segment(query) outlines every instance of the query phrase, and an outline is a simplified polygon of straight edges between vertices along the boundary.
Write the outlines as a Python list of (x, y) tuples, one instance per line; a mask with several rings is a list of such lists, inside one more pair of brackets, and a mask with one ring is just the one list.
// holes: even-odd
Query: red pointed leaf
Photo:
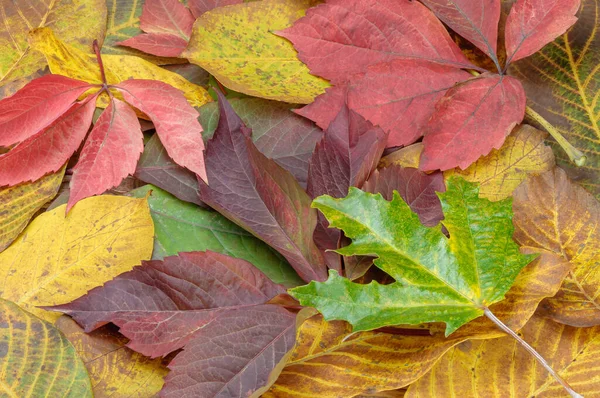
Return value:
[(141, 34), (116, 44), (134, 48), (149, 54), (165, 57), (178, 57), (186, 47), (188, 43), (186, 40), (178, 36), (170, 34), (158, 34), (150, 33), (148, 34)]
[(7, 185), (14, 185), (27, 181), (34, 181), (49, 173), (59, 170), (79, 147), (90, 127), (95, 109), (95, 98), (72, 105), (70, 109), (43, 131), (26, 139), (6, 154), (0, 156), (0, 186)]
[(580, 6), (581, 0), (517, 0), (514, 4), (507, 19), (505, 31), (505, 37), (507, 56), (507, 64), (529, 56), (536, 52), (562, 34), (577, 21), (576, 14)]
[(380, 126), (389, 133), (387, 147), (408, 145), (416, 141), (423, 133), (423, 129), (434, 111), (437, 102), (446, 92), (458, 82), (468, 79), (471, 75), (467, 72), (454, 68), (429, 62), (414, 60), (396, 60), (389, 63), (383, 63), (370, 67), (363, 77), (354, 81), (348, 95), (348, 101), (351, 108), (376, 125)]
[(498, 26), (501, 10), (501, 0), (421, 0), (424, 4), (432, 10), (436, 15), (440, 19), (454, 31), (475, 45), (493, 59), (497, 59), (496, 53), (498, 30)]
[(169, 156), (178, 164), (194, 172), (206, 181), (206, 172), (204, 164), (204, 144), (201, 133), (203, 129), (197, 119), (198, 113), (187, 101), (181, 92), (175, 88), (163, 82), (151, 80), (127, 80), (114, 87), (121, 91), (125, 100), (146, 114), (154, 123), (157, 133)]
[(231, 220), (263, 240), (281, 253), (304, 280), (326, 280), (327, 274), (323, 258), (312, 240), (312, 236), (317, 220), (316, 210), (310, 208), (310, 199), (290, 173), (258, 151), (251, 139), (249, 130), (235, 113), (224, 97), (219, 93), (220, 118), (217, 129), (207, 145), (206, 158), (209, 186), (200, 181), (201, 199), (209, 205)]
[(436, 225), (444, 218), (440, 201), (435, 192), (445, 192), (446, 188), (444, 183), (443, 174), (440, 172), (434, 172), (430, 174), (426, 174), (414, 168), (404, 168), (397, 165), (392, 165), (384, 169), (376, 170), (362, 187), (362, 190), (373, 193), (381, 193), (386, 200), (392, 200), (394, 191), (397, 191), (404, 200), (410, 207), (412, 211), (418, 215), (420, 220), (423, 225), (431, 227)]
[(420, 59), (457, 67), (475, 68), (467, 60), (453, 41), (439, 20), (424, 6), (417, 1), (379, 0), (331, 0), (308, 10), (306, 16), (298, 20), (293, 26), (278, 33), (292, 42), (297, 50), (299, 58), (308, 65), (312, 73), (337, 83), (345, 81), (353, 74), (363, 72), (370, 65), (397, 59)]
[(424, 148), (421, 158), (420, 170), (445, 170), (457, 167), (464, 169), (477, 160), (480, 156), (487, 155), (492, 149), (501, 147), (506, 137), (516, 125), (522, 121), (525, 111), (526, 99), (522, 84), (515, 78), (487, 73), (458, 85), (448, 91), (444, 97), (437, 103), (435, 112), (425, 128), (423, 144)]
[(8, 146), (24, 140), (36, 134), (49, 125), (67, 111), (80, 95), (91, 87), (88, 83), (58, 75), (46, 75), (32, 81), (12, 96), (0, 101), (0, 146)]
[(135, 172), (136, 164), (143, 149), (143, 137), (140, 125), (134, 110), (125, 103), (117, 99), (113, 99), (97, 121), (92, 130), (82, 150), (78, 163), (74, 168), (70, 188), (70, 194), (67, 207), (67, 211), (80, 200), (93, 195), (100, 194), (117, 185), (126, 177)]
[(188, 5), (194, 17), (197, 18), (204, 13), (213, 9), (219, 7), (236, 4), (243, 3), (244, 0), (189, 0)]
[(140, 19), (140, 27), (145, 33), (168, 34), (176, 35), (187, 41), (189, 40), (195, 20), (190, 11), (178, 0), (146, 0), (143, 7)]
[(340, 111), (342, 107), (346, 102), (346, 96), (347, 88), (345, 84), (340, 84), (327, 88), (326, 92), (316, 97), (314, 102), (294, 111), (296, 113), (313, 121), (324, 130), (326, 130), (331, 122)]

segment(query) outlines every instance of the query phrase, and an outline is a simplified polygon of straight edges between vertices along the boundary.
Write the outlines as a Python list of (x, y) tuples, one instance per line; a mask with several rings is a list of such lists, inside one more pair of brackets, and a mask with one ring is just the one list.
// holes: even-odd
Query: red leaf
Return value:
[(296, 113), (313, 121), (324, 130), (326, 130), (331, 122), (340, 111), (342, 107), (346, 102), (346, 97), (347, 87), (343, 84), (327, 87), (326, 92), (316, 97), (313, 102), (301, 108), (293, 111)]
[(445, 192), (446, 188), (444, 182), (443, 174), (440, 172), (435, 172), (430, 174), (426, 174), (414, 168), (404, 168), (397, 165), (392, 165), (388, 167), (380, 170), (376, 170), (362, 188), (365, 191), (373, 193), (381, 193), (384, 198), (389, 201), (393, 199), (393, 192), (397, 191), (404, 200), (410, 207), (412, 211), (418, 215), (422, 224), (429, 227), (435, 226), (444, 218), (440, 200), (435, 192)]
[(188, 5), (194, 17), (197, 18), (202, 15), (202, 14), (215, 8), (230, 5), (243, 3), (245, 0), (189, 0)]
[(123, 102), (117, 99), (113, 99), (97, 121), (92, 130), (82, 150), (78, 163), (74, 168), (70, 188), (70, 194), (67, 208), (67, 212), (80, 200), (93, 195), (100, 194), (113, 187), (119, 185), (124, 178), (135, 172), (136, 164), (143, 149), (143, 137), (140, 125), (134, 110)]
[(508, 64), (533, 54), (562, 34), (577, 21), (576, 14), (580, 6), (580, 0), (517, 0), (510, 12), (506, 22), (505, 37)]
[(501, 0), (422, 0), (422, 2), (434, 12), (439, 19), (440, 19), (454, 31), (472, 43), (497, 62), (496, 48), (497, 48), (498, 25), (501, 11)]
[(30, 137), (5, 154), (0, 157), (0, 186), (7, 185), (15, 185), (27, 181), (34, 181), (49, 173), (59, 170), (79, 147), (85, 136), (92, 122), (95, 107), (95, 97), (73, 104), (70, 109), (43, 131)]
[(425, 128), (423, 144), (424, 148), (421, 158), (420, 170), (445, 170), (457, 167), (465, 169), (482, 155), (486, 155), (494, 148), (500, 148), (506, 137), (524, 117), (526, 98), (522, 85), (518, 80), (511, 77), (487, 73), (456, 86), (448, 91), (444, 97), (437, 103), (435, 112)]
[(379, 0), (331, 0), (308, 10), (306, 16), (298, 20), (293, 26), (278, 33), (292, 42), (297, 50), (299, 58), (308, 65), (312, 73), (338, 83), (347, 80), (351, 75), (365, 71), (367, 66), (395, 59), (421, 59), (462, 68), (476, 68), (467, 60), (438, 19), (424, 6), (417, 1)]
[(46, 75), (32, 81), (12, 96), (0, 101), (0, 146), (8, 146), (24, 140), (36, 134), (49, 125), (67, 111), (80, 95), (93, 86), (88, 83), (58, 75)]
[(188, 41), (178, 36), (167, 34), (140, 34), (117, 44), (134, 48), (149, 54), (165, 57), (178, 57), (188, 44)]
[(381, 126), (389, 134), (387, 147), (408, 145), (416, 141), (423, 133), (423, 129), (434, 111), (436, 102), (452, 87), (458, 82), (468, 79), (471, 75), (467, 72), (455, 68), (423, 61), (413, 60), (396, 60), (389, 63), (383, 63), (370, 67), (365, 75), (353, 82), (348, 95), (348, 101), (351, 109), (359, 113), (374, 124)]
[(163, 82), (151, 80), (127, 80), (114, 87), (121, 91), (125, 100), (146, 114), (154, 123), (157, 133), (169, 156), (178, 164), (194, 172), (207, 182), (207, 177), (204, 162), (204, 144), (201, 133), (203, 129), (197, 119), (198, 113), (187, 101), (181, 92), (175, 88)]
[(294, 315), (278, 306), (265, 304), (270, 299), (286, 291), (283, 287), (272, 282), (251, 264), (243, 260), (212, 252), (192, 252), (166, 258), (162, 261), (148, 261), (87, 294), (71, 303), (50, 308), (69, 314), (88, 332), (110, 321), (120, 327), (120, 332), (130, 339), (129, 347), (151, 357), (163, 356), (181, 348), (185, 348), (171, 364), (172, 373), (167, 377), (162, 396), (182, 396), (183, 392), (195, 397), (216, 397), (219, 391), (239, 391), (241, 397), (265, 384), (271, 370), (292, 346), (295, 338)]
[(201, 199), (206, 203), (234, 222), (252, 233), (276, 249), (285, 257), (304, 280), (325, 280), (327, 275), (324, 259), (312, 240), (312, 236), (317, 220), (316, 210), (310, 208), (310, 199), (290, 173), (258, 151), (250, 137), (250, 131), (235, 113), (222, 94), (218, 92), (220, 112), (219, 124), (212, 139), (208, 142), (206, 152), (206, 163), (210, 186), (200, 181)]

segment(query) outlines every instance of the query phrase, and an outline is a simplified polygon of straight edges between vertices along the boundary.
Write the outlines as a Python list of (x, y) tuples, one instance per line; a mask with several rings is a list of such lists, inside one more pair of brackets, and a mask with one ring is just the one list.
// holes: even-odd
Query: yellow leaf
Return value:
[(465, 170), (455, 169), (449, 170), (444, 173), (446, 179), (454, 175), (458, 175), (471, 182), (479, 182), (480, 192), (479, 196), (494, 201), (498, 201), (510, 197), (515, 189), (530, 175), (538, 175), (554, 167), (554, 156), (551, 149), (544, 144), (544, 139), (547, 134), (528, 125), (520, 125), (506, 139), (502, 147), (498, 150), (492, 150), (490, 154), (481, 158)]
[(152, 253), (154, 228), (146, 200), (126, 197), (104, 195), (88, 198), (80, 202), (65, 216), (65, 204), (35, 218), (10, 247), (0, 254), (0, 296), (12, 301), (45, 320), (54, 321), (61, 314), (45, 311), (36, 307), (67, 303), (83, 295), (93, 288), (101, 285), (122, 273), (130, 270), (144, 260), (150, 259)]
[[(102, 57), (108, 83), (115, 84), (128, 79), (144, 79), (159, 80), (181, 90), (192, 106), (201, 106), (212, 100), (207, 91), (202, 87), (192, 84), (180, 75), (166, 70), (138, 57), (125, 55), (103, 55)], [(95, 55), (86, 53), (64, 43), (57, 39), (52, 30), (48, 28), (40, 28), (31, 32), (29, 39), (31, 47), (45, 54), (51, 72), (95, 84), (101, 84), (100, 70)]]
[[(483, 341), (467, 341), (450, 350), (427, 374), (409, 387), (406, 398), (433, 398), (450, 396), (463, 398), (480, 397), (532, 397), (541, 398), (570, 396), (563, 389), (534, 358), (511, 337), (507, 336), (502, 338)], [(571, 386), (576, 392), (588, 398), (600, 397), (600, 327), (586, 328), (578, 328), (561, 325), (536, 314), (520, 332), (521, 337), (536, 349), (549, 363)]]
[(299, 19), (312, 4), (311, 0), (265, 0), (217, 8), (205, 13), (196, 20), (189, 45), (182, 55), (209, 72), (227, 87), (249, 95), (293, 103), (310, 103), (329, 86), (328, 82), (309, 73), (309, 69), (297, 58), (297, 54), (291, 43), (282, 37), (276, 36), (273, 32), (291, 26), (295, 20)]
[(87, 334), (69, 316), (61, 316), (56, 322), (55, 326), (62, 331), (74, 347), (87, 368), (92, 384), (95, 398), (109, 398), (142, 396), (149, 397), (157, 395), (164, 383), (163, 378), (168, 374), (168, 369), (163, 364), (161, 359), (151, 359), (133, 351), (125, 346), (128, 340), (118, 333), (107, 328), (101, 328)]
[(0, 69), (0, 98), (8, 96), (13, 94), (33, 78), (41, 76), (46, 65), (43, 55), (30, 49), (27, 40), (28, 32), (32, 29), (45, 26), (52, 27), (59, 38), (81, 50), (91, 50), (92, 39), (98, 39), (101, 44), (106, 27), (106, 16), (107, 12), (105, 0), (70, 0), (52, 1), (32, 0), (26, 1), (0, 0)]
[(0, 188), (0, 208), (2, 208), (2, 217), (0, 217), (0, 252), (10, 245), (10, 244), (26, 226), (31, 217), (47, 202), (55, 196), (61, 184), (65, 170), (64, 166), (60, 171), (43, 177), (37, 181), (24, 183), (11, 187)]
[(52, 325), (23, 310), (13, 303), (0, 298), (0, 396), (8, 398), (35, 397), (92, 398), (92, 390), (90, 380), (83, 364), (70, 342)]
[[(402, 388), (419, 379), (453, 346), (466, 340), (495, 338), (505, 336), (488, 318), (481, 317), (460, 328), (448, 338), (444, 338), (443, 325), (435, 325), (430, 329), (434, 335), (406, 335), (370, 332), (352, 334), (350, 325), (341, 321), (325, 322), (320, 315), (308, 319), (298, 328), (296, 344), (287, 363), (276, 382), (263, 397), (270, 398), (320, 397), (324, 398), (351, 397), (362, 394)], [(540, 257), (524, 268), (507, 294), (506, 299), (489, 307), (495, 314), (513, 329), (520, 329), (533, 314), (540, 300), (555, 294), (570, 267), (569, 263), (556, 256), (548, 254)]]
[(532, 178), (515, 190), (513, 203), (515, 232), (514, 239), (529, 252), (554, 253), (572, 263), (573, 267), (556, 296), (545, 300), (540, 307), (544, 313), (559, 322), (578, 327), (600, 325), (600, 203), (587, 191), (569, 180), (562, 169), (556, 168), (540, 176)]
[(393, 164), (398, 165), (402, 167), (407, 167), (418, 168), (421, 154), (423, 147), (423, 143), (417, 143), (400, 149), (382, 158), (379, 163), (378, 167), (381, 168), (387, 167)]

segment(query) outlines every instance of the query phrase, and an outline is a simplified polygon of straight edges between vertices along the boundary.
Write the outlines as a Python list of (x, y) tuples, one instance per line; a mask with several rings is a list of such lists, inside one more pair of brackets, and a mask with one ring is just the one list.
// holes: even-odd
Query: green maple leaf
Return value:
[(512, 197), (495, 203), (478, 197), (478, 186), (455, 176), (448, 181), (446, 193), (439, 193), (445, 216), (444, 224), (451, 237), (445, 237), (440, 225), (432, 228), (424, 227), (396, 191), (391, 202), (384, 200), (381, 195), (373, 195), (352, 187), (347, 198), (337, 199), (327, 196), (317, 197), (312, 204), (327, 216), (331, 226), (341, 229), (352, 239), (352, 244), (339, 250), (340, 255), (376, 255), (375, 265), (394, 278), (394, 283), (385, 286), (375, 282), (365, 285), (354, 283), (332, 271), (326, 282), (315, 282), (289, 291), (302, 305), (316, 307), (327, 320), (346, 320), (352, 324), (355, 331), (370, 330), (385, 326), (401, 324), (418, 324), (428, 322), (446, 322), (446, 336), (471, 320), (482, 315), (486, 307), (503, 299), (518, 274), (536, 256), (520, 254), (518, 245), (512, 240)]

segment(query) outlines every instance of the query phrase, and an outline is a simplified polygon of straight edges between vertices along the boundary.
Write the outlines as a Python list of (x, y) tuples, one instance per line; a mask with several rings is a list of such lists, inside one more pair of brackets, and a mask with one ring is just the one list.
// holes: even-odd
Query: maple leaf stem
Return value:
[(485, 316), (497, 325), (502, 330), (511, 336), (537, 360), (550, 374), (573, 398), (585, 398), (573, 390), (570, 386), (547, 362), (540, 354), (517, 334), (492, 313), (487, 307), (484, 307), (484, 312)]
[(99, 47), (98, 42), (97, 40), (94, 40), (93, 44), (94, 52), (95, 52), (100, 71), (103, 84), (103, 88), (107, 89), (108, 85), (106, 78), (105, 73), (105, 72), (101, 56)]

